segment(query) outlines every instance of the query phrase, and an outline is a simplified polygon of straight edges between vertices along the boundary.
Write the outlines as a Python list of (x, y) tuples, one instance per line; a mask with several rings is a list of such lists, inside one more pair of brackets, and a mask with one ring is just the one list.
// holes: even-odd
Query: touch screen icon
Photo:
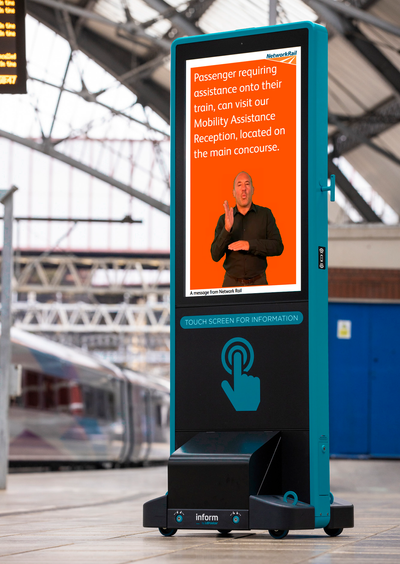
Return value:
[(254, 351), (250, 343), (243, 338), (237, 337), (228, 341), (223, 348), (221, 355), (221, 360), (224, 368), (229, 374), (233, 374), (233, 388), (226, 379), (221, 384), (222, 388), (236, 411), (256, 411), (260, 403), (260, 379), (247, 374), (254, 362)]

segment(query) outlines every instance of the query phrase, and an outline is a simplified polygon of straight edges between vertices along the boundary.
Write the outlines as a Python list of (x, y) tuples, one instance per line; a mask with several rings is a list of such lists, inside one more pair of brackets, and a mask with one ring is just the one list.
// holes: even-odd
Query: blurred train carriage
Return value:
[(169, 455), (169, 383), (163, 380), (153, 379), (125, 370), (83, 352), (13, 328), (11, 336), (12, 342), (12, 370), (10, 388), (11, 399), (9, 415), (10, 437), (9, 459), (11, 465), (43, 463), (51, 464), (110, 463), (122, 465), (167, 460)]

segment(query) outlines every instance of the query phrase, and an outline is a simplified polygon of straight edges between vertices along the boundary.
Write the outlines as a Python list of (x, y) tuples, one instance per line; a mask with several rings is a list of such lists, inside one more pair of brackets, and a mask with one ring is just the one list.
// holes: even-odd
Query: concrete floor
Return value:
[(355, 528), (345, 530), (340, 537), (330, 538), (321, 530), (289, 533), (285, 540), (273, 540), (267, 532), (236, 533), (224, 538), (212, 532), (179, 531), (175, 536), (168, 538), (162, 537), (157, 530), (142, 529), (142, 503), (166, 492), (166, 466), (123, 470), (17, 474), (9, 475), (7, 491), (0, 493), (0, 564), (91, 564), (125, 564), (150, 560), (156, 563), (185, 563), (236, 562), (298, 564), (302, 563), (325, 564), (353, 564), (400, 563), (400, 461), (333, 460), (331, 464), (331, 488), (335, 496), (343, 498), (355, 504)]

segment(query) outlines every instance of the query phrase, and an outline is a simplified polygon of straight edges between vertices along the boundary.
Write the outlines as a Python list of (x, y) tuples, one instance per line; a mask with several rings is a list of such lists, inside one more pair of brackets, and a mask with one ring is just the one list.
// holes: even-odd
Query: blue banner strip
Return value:
[(261, 326), (286, 325), (295, 325), (300, 324), (303, 320), (303, 316), (301, 312), (276, 312), (270, 313), (266, 312), (260, 313), (248, 313), (229, 315), (230, 314), (222, 315), (190, 316), (181, 317), (180, 324), (183, 329), (194, 329), (224, 327), (238, 327)]

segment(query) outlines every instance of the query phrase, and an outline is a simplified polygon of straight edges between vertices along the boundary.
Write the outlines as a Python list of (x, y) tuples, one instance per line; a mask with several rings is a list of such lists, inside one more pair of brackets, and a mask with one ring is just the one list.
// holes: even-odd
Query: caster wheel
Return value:
[(221, 535), (222, 536), (226, 536), (232, 531), (230, 530), (218, 530), (218, 531)]
[(327, 535), (333, 537), (339, 536), (343, 531), (343, 528), (331, 528), (325, 527), (324, 530)]
[(281, 539), (285, 538), (288, 534), (289, 530), (269, 530), (269, 535), (275, 539)]
[(159, 530), (160, 534), (164, 536), (169, 537), (174, 536), (177, 531), (177, 529), (171, 528), (159, 528)]

